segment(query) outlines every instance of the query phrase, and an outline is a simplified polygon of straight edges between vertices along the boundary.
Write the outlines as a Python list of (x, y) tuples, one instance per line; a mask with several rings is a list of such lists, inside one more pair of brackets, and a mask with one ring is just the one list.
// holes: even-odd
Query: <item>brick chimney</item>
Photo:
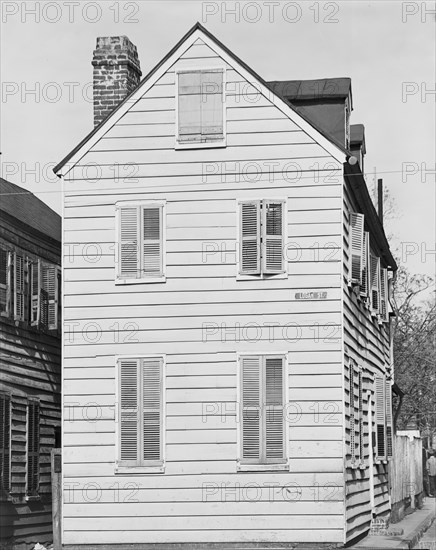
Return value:
[(136, 47), (126, 36), (117, 36), (113, 37), (98, 37), (96, 48), (93, 53), (93, 92), (94, 114), (94, 126), (96, 126), (110, 114), (117, 106), (138, 84), (142, 75)]

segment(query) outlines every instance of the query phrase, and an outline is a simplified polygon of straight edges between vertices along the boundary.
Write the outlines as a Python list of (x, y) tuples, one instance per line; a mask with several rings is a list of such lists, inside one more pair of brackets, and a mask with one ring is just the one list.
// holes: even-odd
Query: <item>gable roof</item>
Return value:
[(279, 101), (283, 102), (287, 109), (288, 113), (292, 113), (295, 117), (299, 121), (317, 132), (330, 144), (337, 149), (336, 156), (351, 156), (351, 153), (340, 143), (329, 135), (321, 128), (317, 127), (305, 116), (295, 109), (293, 105), (285, 98), (276, 93), (266, 81), (222, 43), (217, 38), (198, 22), (179, 40), (179, 41), (157, 65), (143, 78), (135, 89), (97, 126), (52, 170), (60, 177), (59, 171), (72, 159), (75, 164), (74, 159), (89, 143), (88, 150), (93, 144), (93, 137), (97, 141), (105, 126), (110, 124), (112, 120), (114, 125), (127, 108), (131, 106), (136, 97), (150, 80), (193, 35), (198, 32), (217, 46), (235, 62), (251, 75), (261, 85), (265, 87), (268, 91), (273, 92), (275, 98)]
[(42, 201), (27, 190), (0, 177), (0, 213), (4, 213), (16, 219), (17, 225), (23, 224), (36, 231), (59, 242), (61, 241), (61, 217)]

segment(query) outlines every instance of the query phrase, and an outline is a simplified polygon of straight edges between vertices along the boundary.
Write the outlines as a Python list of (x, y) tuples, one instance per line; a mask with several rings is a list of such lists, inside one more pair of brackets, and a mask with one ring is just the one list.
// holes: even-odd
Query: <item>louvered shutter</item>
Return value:
[(10, 254), (7, 250), (0, 248), (0, 313), (7, 316), (9, 314), (8, 299), (9, 273), (9, 256)]
[(144, 465), (154, 465), (162, 463), (163, 453), (163, 443), (162, 439), (163, 433), (163, 376), (162, 359), (158, 358), (148, 358), (142, 360), (142, 427), (143, 443), (142, 460)]
[(139, 238), (140, 234), (139, 223), (139, 207), (119, 207), (119, 277), (123, 279), (132, 279), (140, 277), (139, 256)]
[(364, 215), (352, 212), (350, 214), (350, 241), (349, 252), (350, 256), (349, 269), (349, 279), (351, 283), (359, 284), (360, 285), (362, 281), (362, 275), (363, 253), (364, 248), (363, 244), (364, 238)]
[(381, 269), (380, 284), (380, 320), (383, 322), (389, 322), (388, 305), (388, 284), (387, 269), (383, 268)]
[(26, 496), (37, 496), (39, 488), (39, 467), (40, 425), (40, 404), (36, 401), (29, 401), (27, 408), (27, 465), (26, 488)]
[(265, 359), (265, 405), (266, 409), (262, 415), (265, 420), (265, 436), (264, 440), (265, 444), (265, 456), (266, 462), (283, 462), (285, 455), (285, 450), (284, 439), (285, 435), (284, 412), (284, 359), (281, 357), (267, 357)]
[(349, 360), (349, 411), (350, 433), (350, 458), (351, 466), (355, 467), (356, 463), (356, 426), (355, 403), (355, 381), (354, 376), (355, 374), (353, 361)]
[(365, 443), (364, 430), (364, 421), (363, 398), (363, 373), (360, 367), (358, 374), (358, 396), (359, 418), (359, 463), (361, 466), (365, 466), (364, 443)]
[(284, 243), (283, 229), (284, 209), (284, 203), (278, 202), (263, 201), (262, 206), (262, 268), (264, 273), (269, 274), (283, 273), (284, 269), (283, 247)]
[(369, 247), (370, 237), (368, 232), (364, 232), (363, 248), (362, 263), (362, 272), (360, 290), (360, 295), (366, 299), (369, 295)]
[(380, 309), (380, 259), (374, 255), (370, 254), (370, 279), (371, 301), (371, 309), (374, 313), (378, 313)]
[(386, 450), (385, 411), (385, 385), (383, 377), (378, 376), (375, 378), (376, 408), (375, 414), (376, 426), (376, 453), (377, 459), (382, 460), (386, 458)]
[(260, 274), (260, 202), (258, 201), (240, 203), (240, 274)]
[(162, 207), (142, 207), (142, 221), (143, 227), (142, 242), (143, 246), (142, 263), (142, 272), (144, 277), (159, 277), (163, 275), (162, 262), (163, 249), (162, 232)]
[(1, 490), (7, 493), (10, 492), (11, 487), (10, 483), (11, 471), (10, 467), (11, 459), (11, 401), (9, 395), (0, 395), (0, 470), (0, 474)]
[(386, 453), (388, 458), (391, 458), (393, 454), (393, 433), (392, 410), (392, 391), (390, 381), (386, 380), (385, 387), (386, 409)]
[(261, 357), (250, 357), (246, 356), (241, 358), (241, 418), (241, 461), (247, 463), (258, 463), (261, 459), (261, 382), (262, 378)]
[(139, 359), (123, 359), (119, 361), (119, 458), (119, 464), (125, 466), (138, 466), (140, 457), (140, 440), (139, 435), (140, 431), (139, 412), (138, 406), (140, 402), (139, 385)]
[[(31, 306), (30, 318), (32, 326), (38, 325), (40, 320), (40, 300), (41, 278), (41, 265), (40, 260), (32, 262), (30, 269), (30, 284)], [(47, 315), (48, 318), (48, 312)]]
[(46, 298), (48, 302), (48, 308), (46, 325), (47, 325), (49, 329), (57, 329), (58, 301), (58, 287), (57, 270), (56, 266), (43, 264), (42, 267), (42, 287), (46, 294)]
[(25, 284), (25, 280), (24, 257), (14, 252), (14, 320), (24, 320), (24, 305), (25, 295), (24, 290)]

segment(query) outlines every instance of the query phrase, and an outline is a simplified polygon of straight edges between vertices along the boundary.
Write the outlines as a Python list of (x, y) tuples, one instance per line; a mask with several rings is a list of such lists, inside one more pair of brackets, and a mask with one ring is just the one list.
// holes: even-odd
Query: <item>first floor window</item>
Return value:
[(119, 410), (118, 459), (118, 467), (162, 467), (164, 451), (163, 446), (164, 421), (163, 408), (164, 362), (163, 357), (139, 357), (137, 358), (119, 358), (118, 365)]
[(286, 464), (286, 445), (285, 414), (284, 408), (285, 400), (285, 356), (277, 355), (249, 355), (240, 357), (240, 464), (253, 465)]
[(39, 473), (40, 439), (40, 405), (38, 400), (29, 400), (27, 407), (27, 448), (26, 457), (27, 461), (26, 484), (26, 495), (29, 497), (37, 497), (39, 490)]
[(148, 204), (117, 205), (119, 230), (118, 239), (118, 272), (117, 277), (120, 281), (140, 279), (145, 281), (164, 277), (164, 228), (163, 203), (146, 203)]
[(11, 406), (11, 400), (10, 395), (0, 394), (0, 480), (2, 493), (9, 493), (11, 488)]

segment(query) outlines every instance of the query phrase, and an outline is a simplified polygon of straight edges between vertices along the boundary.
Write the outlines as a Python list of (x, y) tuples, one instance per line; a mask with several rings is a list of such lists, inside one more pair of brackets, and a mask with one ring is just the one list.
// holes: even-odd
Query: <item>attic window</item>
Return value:
[(191, 144), (224, 144), (223, 72), (220, 68), (219, 70), (196, 71), (178, 72), (178, 118), (177, 141), (179, 145)]

